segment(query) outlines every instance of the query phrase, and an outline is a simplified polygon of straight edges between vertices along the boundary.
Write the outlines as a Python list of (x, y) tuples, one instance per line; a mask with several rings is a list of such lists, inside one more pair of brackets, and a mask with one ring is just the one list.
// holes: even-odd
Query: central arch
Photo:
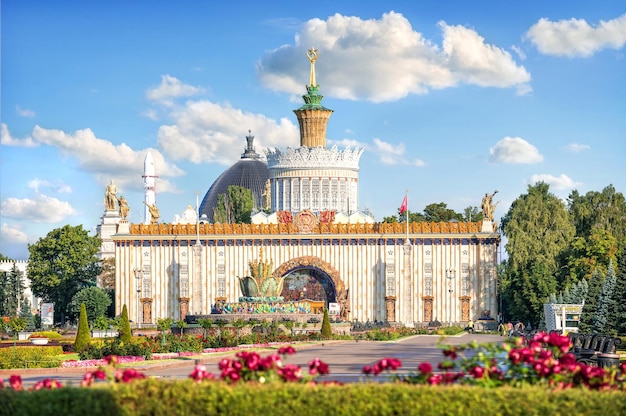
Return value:
[[(316, 278), (323, 276), (327, 277), (332, 284), (333, 294), (327, 294), (327, 300), (336, 302), (341, 304), (342, 310), (342, 316), (349, 311), (347, 307), (348, 301), (347, 296), (348, 294), (345, 285), (338, 272), (333, 266), (319, 258), (314, 256), (303, 256), (297, 258), (291, 259), (281, 265), (273, 272), (273, 276), (280, 278), (288, 275), (293, 272), (301, 270), (308, 270), (313, 272), (312, 276)], [(343, 312), (344, 307), (347, 311)]]

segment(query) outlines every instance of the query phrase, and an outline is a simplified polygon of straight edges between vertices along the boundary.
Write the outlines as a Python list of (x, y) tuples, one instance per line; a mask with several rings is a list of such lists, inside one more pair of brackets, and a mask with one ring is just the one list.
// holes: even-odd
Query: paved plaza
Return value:
[[(320, 378), (320, 380), (333, 380), (347, 383), (365, 380), (361, 369), (366, 365), (370, 365), (385, 357), (401, 359), (402, 367), (396, 374), (405, 374), (409, 372), (415, 372), (420, 362), (429, 362), (434, 366), (443, 359), (439, 342), (449, 345), (465, 344), (475, 340), (481, 343), (499, 342), (504, 339), (498, 335), (480, 334), (464, 334), (462, 335), (442, 338), (438, 336), (418, 335), (395, 341), (334, 341), (293, 345), (298, 353), (284, 359), (285, 364), (296, 364), (306, 370), (309, 361), (318, 358), (329, 365), (330, 375)], [(183, 379), (188, 377), (197, 363), (204, 363), (209, 371), (218, 374), (217, 363), (225, 357), (234, 357), (236, 350), (228, 353), (207, 356), (197, 359), (170, 361), (161, 363), (151, 362), (135, 366), (148, 376), (166, 379)], [(79, 385), (85, 373), (94, 368), (70, 369), (28, 369), (0, 370), (0, 378), (7, 380), (11, 374), (20, 374), (26, 387), (46, 378), (52, 378), (66, 385)], [(261, 355), (270, 354), (273, 350), (259, 351)], [(376, 379), (383, 381), (385, 376)]]

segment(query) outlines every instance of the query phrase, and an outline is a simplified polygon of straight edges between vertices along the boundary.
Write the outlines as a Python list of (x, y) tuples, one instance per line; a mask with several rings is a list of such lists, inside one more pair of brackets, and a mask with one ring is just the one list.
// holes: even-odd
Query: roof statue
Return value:
[(117, 196), (118, 188), (116, 184), (115, 185), (112, 179), (109, 184), (106, 188), (105, 195), (104, 204), (107, 211), (116, 209), (116, 203), (118, 199)]
[(481, 202), (481, 207), (484, 217), (489, 220), (493, 222), (494, 220), (494, 212), (496, 207), (500, 201), (493, 203), (493, 198), (498, 191), (497, 189), (491, 194), (486, 193)]
[(123, 195), (119, 195), (121, 196), (117, 199), (119, 206), (119, 213), (120, 217), (125, 221), (127, 217), (130, 209), (127, 201)]

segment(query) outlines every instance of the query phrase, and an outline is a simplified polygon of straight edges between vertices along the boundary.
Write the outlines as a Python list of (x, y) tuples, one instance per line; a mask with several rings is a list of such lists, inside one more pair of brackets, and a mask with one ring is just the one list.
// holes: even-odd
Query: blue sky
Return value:
[(158, 173), (157, 202), (163, 220), (169, 221), (204, 194), (222, 171), (238, 160), (245, 147), (248, 129), (254, 133), (256, 148), (299, 146), (297, 121), (292, 110), (300, 106), (310, 72), (305, 50), (315, 46), (321, 52), (315, 70), (325, 106), (334, 110), (327, 131), (329, 144), (366, 146), (361, 162), (359, 208), (371, 210), (377, 220), (396, 213), (408, 188), (410, 211), (421, 211), (429, 203), (442, 202), (460, 212), (469, 205), (478, 206), (483, 195), (498, 188), (496, 218), (502, 217), (516, 198), (539, 179), (549, 183), (553, 193), (565, 199), (573, 189), (597, 192), (612, 183), (619, 192), (625, 192), (626, 118), (626, 4), (614, 1), (384, 1), (299, 2), (45, 1), (2, 1), (0, 193), (1, 208), (0, 253), (27, 260), (27, 245), (66, 223), (94, 230), (104, 212), (103, 197), (106, 184), (113, 178), (130, 204), (130, 222), (141, 221), (143, 194), (141, 174), (146, 150), (151, 149)]

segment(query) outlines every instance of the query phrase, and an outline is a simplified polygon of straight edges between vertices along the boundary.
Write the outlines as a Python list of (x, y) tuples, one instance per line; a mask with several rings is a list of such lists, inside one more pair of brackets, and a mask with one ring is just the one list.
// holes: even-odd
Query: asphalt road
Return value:
[[(318, 358), (329, 365), (330, 374), (319, 378), (320, 381), (333, 380), (347, 383), (365, 380), (362, 370), (365, 365), (372, 365), (384, 357), (401, 359), (402, 367), (394, 374), (403, 374), (416, 371), (419, 363), (428, 362), (435, 366), (444, 359), (439, 346), (440, 337), (419, 335), (392, 342), (356, 341), (334, 341), (311, 344), (293, 345), (297, 352), (283, 360), (284, 364), (296, 364), (307, 370), (309, 361)], [(208, 371), (219, 374), (217, 363), (225, 357), (234, 357), (235, 351), (227, 354), (207, 356), (193, 360), (183, 360), (172, 362), (143, 364), (134, 367), (144, 372), (147, 376), (168, 379), (183, 379), (188, 377), (197, 363), (205, 364)], [(79, 385), (85, 373), (94, 369), (82, 368), (80, 369), (44, 369), (0, 370), (0, 377), (6, 382), (11, 374), (20, 374), (24, 384), (27, 388), (42, 379), (51, 378), (65, 385)], [(464, 335), (445, 338), (444, 343), (450, 345), (464, 344), (476, 339), (480, 343), (498, 342), (503, 339), (498, 335), (465, 334)], [(262, 356), (272, 353), (272, 350), (258, 351)], [(381, 382), (385, 380), (385, 376), (375, 378)]]

